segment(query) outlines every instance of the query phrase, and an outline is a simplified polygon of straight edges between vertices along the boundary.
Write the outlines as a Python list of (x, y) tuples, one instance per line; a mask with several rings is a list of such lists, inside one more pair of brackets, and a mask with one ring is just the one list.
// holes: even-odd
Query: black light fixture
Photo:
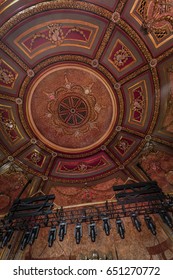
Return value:
[(65, 221), (61, 221), (59, 225), (59, 229), (58, 233), (59, 237), (59, 241), (63, 241), (65, 236), (67, 232), (67, 223)]
[(14, 229), (12, 228), (8, 228), (5, 233), (3, 237), (2, 238), (1, 244), (1, 248), (4, 248), (8, 243), (11, 239), (14, 232)]
[(81, 223), (77, 223), (75, 227), (74, 234), (76, 242), (76, 244), (79, 244), (81, 240), (82, 236), (82, 224)]
[(171, 229), (173, 226), (173, 222), (171, 216), (169, 215), (170, 214), (165, 211), (166, 210), (161, 210), (159, 213), (164, 223), (170, 227)]
[(120, 218), (121, 217), (117, 216), (116, 221), (116, 225), (118, 234), (120, 235), (121, 239), (124, 239), (125, 237), (125, 228), (123, 222)]
[(88, 230), (90, 238), (91, 236), (91, 241), (94, 242), (95, 242), (97, 233), (96, 228), (96, 223), (92, 221), (91, 221), (89, 225), (88, 226)]
[(138, 218), (136, 213), (132, 213), (131, 215), (131, 219), (133, 224), (133, 227), (134, 225), (138, 232), (139, 231), (140, 233), (141, 229), (141, 223), (139, 219), (140, 218)]
[(24, 233), (22, 238), (20, 246), (21, 250), (24, 250), (27, 245), (29, 242), (29, 240), (31, 232), (28, 228)]
[(157, 234), (156, 230), (156, 226), (152, 218), (153, 217), (148, 216), (150, 215), (145, 214), (144, 219), (148, 228), (154, 236), (155, 235)]
[(31, 232), (29, 238), (29, 244), (32, 245), (37, 238), (39, 233), (40, 227), (37, 223), (31, 230)]
[(56, 226), (53, 225), (50, 229), (48, 237), (48, 246), (51, 247), (52, 247), (53, 243), (56, 239), (56, 237), (57, 231)]
[(135, 183), (131, 184), (115, 186), (114, 187), (116, 202), (111, 201), (95, 205), (94, 207), (88, 206), (66, 208), (61, 207), (57, 209), (53, 209), (55, 195), (45, 195), (20, 199), (21, 195), (31, 181), (29, 181), (13, 204), (9, 212), (4, 218), (0, 220), (0, 248), (3, 248), (8, 245), (15, 231), (23, 231), (23, 234), (20, 245), (21, 250), (24, 250), (27, 245), (32, 245), (37, 238), (41, 228), (49, 227), (50, 228), (48, 236), (48, 246), (52, 247), (58, 233), (59, 241), (63, 241), (67, 231), (67, 225), (71, 224), (75, 224), (74, 233), (76, 244), (80, 244), (83, 233), (82, 228), (83, 223), (88, 223), (88, 233), (92, 242), (96, 241), (97, 232), (96, 225), (96, 221), (102, 221), (103, 225), (102, 226), (104, 231), (107, 236), (110, 235), (111, 224), (109, 220), (114, 219), (117, 231), (121, 238), (125, 239), (125, 227), (122, 219), (129, 217), (137, 231), (141, 232), (141, 223), (139, 217), (143, 216), (148, 229), (150, 230), (153, 235), (157, 235), (156, 226), (151, 216), (152, 215), (160, 215), (164, 223), (173, 231), (173, 220), (168, 212), (173, 210), (173, 197), (164, 194), (155, 181)]
[(103, 228), (105, 232), (105, 233), (108, 237), (110, 235), (110, 231), (111, 227), (109, 217), (104, 217), (102, 218), (103, 224)]
[(4, 232), (0, 231), (0, 245), (3, 239), (3, 233)]

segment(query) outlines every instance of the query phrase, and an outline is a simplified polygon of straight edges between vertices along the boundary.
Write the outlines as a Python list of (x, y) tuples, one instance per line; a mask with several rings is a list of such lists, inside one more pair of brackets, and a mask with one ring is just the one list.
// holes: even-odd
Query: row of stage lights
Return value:
[[(48, 236), (48, 246), (51, 247), (56, 239), (57, 233), (59, 237), (59, 241), (63, 241), (65, 236), (67, 232), (67, 221), (61, 221), (58, 226), (58, 228), (54, 225), (50, 228)], [(25, 231), (21, 240), (20, 249), (24, 250), (27, 245), (28, 244), (32, 245), (37, 238), (40, 230), (40, 224), (35, 224), (32, 229), (28, 229)], [(1, 248), (4, 248), (10, 241), (14, 232), (14, 228), (8, 228), (5, 234), (0, 233)], [(122, 239), (126, 238), (125, 237), (125, 227), (123, 221), (118, 215), (115, 221), (117, 232)], [(144, 220), (146, 224), (148, 229), (150, 230), (153, 235), (156, 235), (156, 226), (151, 216), (144, 214)], [(96, 225), (95, 221), (91, 221), (88, 225), (88, 234), (90, 237), (92, 242), (96, 241), (97, 232)], [(82, 223), (76, 223), (74, 231), (74, 236), (77, 244), (81, 244), (80, 243), (83, 233), (82, 227)], [(159, 213), (164, 223), (172, 229), (173, 227), (173, 222), (171, 217), (166, 211), (162, 211)], [(106, 217), (102, 217), (103, 227), (104, 232), (108, 237), (110, 234), (111, 226), (109, 217), (104, 216)], [(132, 213), (131, 218), (133, 225), (139, 233), (141, 231), (141, 223), (136, 213)]]

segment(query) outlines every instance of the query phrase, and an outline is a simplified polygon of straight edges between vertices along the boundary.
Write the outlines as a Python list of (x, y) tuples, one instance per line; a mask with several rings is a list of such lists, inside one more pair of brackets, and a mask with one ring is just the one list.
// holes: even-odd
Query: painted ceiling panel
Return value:
[(101, 152), (96, 155), (89, 157), (84, 158), (86, 159), (79, 159), (75, 160), (75, 159), (72, 161), (68, 159), (57, 159), (54, 165), (54, 167), (50, 175), (53, 176), (58, 176), (60, 180), (61, 178), (65, 178), (67, 182), (76, 179), (79, 179), (84, 178), (82, 179), (92, 178), (92, 181), (95, 177), (95, 180), (100, 178), (102, 177), (102, 173), (108, 173), (117, 166), (105, 152)]
[(29, 141), (29, 139), (26, 134), (19, 120), (17, 110), (18, 110), (17, 105), (15, 102), (8, 101), (1, 99), (0, 100), (0, 125), (1, 131), (0, 129), (1, 139), (2, 143), (11, 151), (9, 152), (15, 152)]
[(109, 69), (109, 70), (115, 77), (118, 80), (122, 78), (132, 72), (138, 67), (142, 67), (145, 63), (146, 61), (142, 53), (142, 47), (140, 52), (137, 44), (131, 41), (130, 37), (128, 38), (129, 35), (121, 31), (117, 28), (112, 35), (112, 36), (102, 56), (101, 61), (102, 64)]
[(154, 85), (152, 82), (152, 77), (149, 71), (135, 78), (131, 81), (123, 85), (122, 89), (125, 102), (125, 108), (126, 106), (123, 122), (123, 126), (139, 131), (143, 133), (146, 133), (150, 126), (152, 121), (152, 118), (154, 118), (155, 111), (157, 112), (158, 108), (154, 108), (155, 103), (159, 98), (156, 94), (154, 98), (154, 95), (152, 93), (154, 90)]
[(9, 94), (14, 97), (17, 97), (18, 95), (19, 90), (25, 76), (26, 76), (26, 72), (10, 57), (0, 50), (1, 59), (0, 60), (1, 77), (0, 78), (0, 94), (4, 93), (5, 94)]
[(172, 112), (173, 96), (172, 92), (173, 84), (173, 60), (172, 58), (168, 58), (162, 62), (158, 65), (158, 70), (160, 79), (161, 87), (161, 99), (160, 110), (159, 119), (155, 129), (154, 134), (162, 138), (171, 142), (173, 142), (173, 138), (172, 135), (173, 131)]
[(31, 22), (30, 18), (20, 23), (12, 29), (4, 39), (5, 45), (12, 47), (13, 51), (17, 53), (25, 62), (32, 66), (37, 62), (47, 57), (54, 55), (68, 54), (71, 53), (93, 57), (97, 47), (103, 37), (109, 21), (95, 15), (88, 15), (84, 12), (69, 12), (65, 10), (60, 10), (60, 12), (56, 12), (42, 13), (33, 17)]
[(126, 21), (138, 32), (143, 34), (143, 39), (150, 50), (155, 57), (160, 54), (166, 49), (172, 47), (173, 43), (173, 24), (172, 26), (173, 19), (172, 14), (173, 16), (173, 11), (172, 0), (160, 1), (156, 1), (148, 0), (150, 1), (142, 0), (135, 0), (132, 6), (126, 5), (122, 13), (122, 18)]

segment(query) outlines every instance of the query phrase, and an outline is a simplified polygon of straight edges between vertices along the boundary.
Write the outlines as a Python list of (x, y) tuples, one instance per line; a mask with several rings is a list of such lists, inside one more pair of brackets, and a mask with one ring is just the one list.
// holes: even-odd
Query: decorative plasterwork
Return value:
[(17, 80), (18, 75), (15, 70), (2, 59), (0, 59), (0, 86), (3, 87), (13, 89), (16, 78)]
[(134, 124), (139, 125), (143, 126), (146, 120), (146, 116), (148, 107), (148, 97), (147, 88), (145, 80), (143, 80), (138, 83), (133, 85), (133, 86), (128, 89), (130, 98), (130, 105), (131, 109), (129, 117), (129, 123), (136, 123)]
[(79, 47), (84, 48), (91, 49), (97, 35), (99, 27), (96, 25), (83, 21), (68, 19), (62, 19), (54, 21), (48, 21), (41, 24), (37, 24), (37, 25), (24, 32), (16, 38), (14, 43), (31, 59), (40, 54), (52, 48), (58, 48), (59, 46), (66, 47), (64, 46), (73, 47)]
[[(71, 1), (62, 0), (58, 1), (45, 1), (23, 10), (18, 3), (14, 8), (18, 7), (16, 15), (11, 17), (2, 27), (0, 47), (9, 58), (8, 62), (19, 74), (13, 89), (16, 94), (15, 98), (10, 96), (10, 91), (5, 88), (0, 97), (16, 107), (14, 123), (9, 122), (7, 126), (24, 128), (27, 135), (32, 139), (27, 139), (27, 143), (23, 141), (21, 146), (13, 145), (13, 152), (11, 156), (15, 162), (31, 173), (41, 178), (43, 186), (49, 179), (66, 185), (92, 183), (115, 174), (119, 169), (128, 175), (128, 165), (131, 167), (147, 141), (145, 135), (152, 134), (158, 118), (160, 97), (158, 73), (157, 72), (160, 62), (171, 55), (172, 49), (162, 50), (167, 48), (167, 41), (159, 50), (159, 57), (153, 55), (155, 47), (152, 43), (148, 44), (149, 38), (138, 30), (140, 25), (133, 26), (135, 19), (130, 16), (126, 17), (122, 15), (126, 9), (130, 10), (132, 5), (131, 1), (104, 1), (104, 8), (100, 6), (103, 1)], [(75, 64), (80, 71), (75, 80), (72, 74), (76, 69), (63, 69), (61, 80), (57, 75), (50, 83), (45, 82), (39, 95), (33, 93), (41, 81), (41, 76), (46, 77), (51, 69), (58, 69), (68, 64), (69, 68)], [(66, 147), (59, 145), (53, 146), (36, 133), (41, 119), (48, 126), (40, 132), (50, 141), (66, 136), (67, 141), (62, 141)], [(30, 113), (25, 112), (28, 106), (28, 95), (32, 95), (31, 102), (36, 102), (36, 97), (40, 98), (31, 113), (37, 111), (39, 117), (35, 120), (36, 130), (30, 118)], [(116, 112), (110, 128), (106, 129), (105, 137), (102, 138), (102, 128), (98, 124), (99, 117), (102, 113), (102, 127), (107, 117), (111, 123), (111, 106)], [(112, 105), (108, 104), (106, 96), (102, 98), (103, 94), (100, 89), (102, 83), (108, 85), (104, 92), (109, 91), (113, 97), (111, 101)], [(8, 143), (3, 134), (4, 147), (8, 146), (7, 157), (12, 146)], [(170, 144), (169, 140), (164, 141), (156, 137), (152, 139), (165, 145)], [(100, 87), (95, 81), (94, 72), (99, 77)], [(85, 68), (89, 69), (86, 75), (81, 71)], [(49, 133), (53, 126), (55, 133)], [(25, 3), (22, 7), (27, 7), (30, 5)], [(13, 60), (14, 64), (10, 64), (10, 60)], [(13, 11), (11, 6), (8, 11)], [(87, 142), (94, 140), (91, 144)], [(72, 173), (76, 174), (74, 179)]]
[(11, 107), (12, 106), (7, 106), (3, 104), (0, 104), (0, 125), (2, 133), (7, 142), (11, 145), (13, 145), (19, 143), (23, 138), (23, 137), (20, 132), (14, 119), (13, 111)]
[(111, 159), (103, 152), (101, 152), (94, 156), (89, 157), (84, 159), (73, 160), (73, 161), (65, 159), (58, 159), (55, 164), (55, 166), (53, 170), (50, 175), (54, 176), (58, 176), (60, 178), (66, 178), (70, 180), (79, 178), (81, 177), (86, 178), (91, 176), (95, 176), (103, 172), (108, 171), (116, 167), (115, 166), (115, 165)]
[(42, 168), (43, 165), (46, 157), (39, 151), (36, 149), (33, 150), (33, 151), (27, 154), (26, 153), (25, 160), (27, 160), (33, 164), (40, 168)]
[(155, 47), (156, 48), (158, 48), (173, 38), (172, 32), (173, 30), (173, 19), (172, 12), (173, 14), (172, 0), (163, 0), (165, 1), (160, 0), (156, 1), (150, 0), (149, 1), (143, 0), (136, 0), (131, 10), (131, 15), (141, 26), (144, 33), (145, 34), (149, 36), (151, 40)]
[(113, 48), (109, 57), (109, 60), (119, 72), (120, 72), (129, 67), (133, 65), (133, 64), (136, 60), (134, 56), (128, 48), (123, 44), (121, 40), (118, 39), (115, 44)]
[[(96, 72), (83, 66), (79, 66), (73, 63), (69, 64), (59, 65), (59, 67), (52, 67), (39, 77), (36, 79), (27, 95), (27, 117), (30, 124), (31, 128), (40, 140), (50, 147), (59, 151), (73, 153), (77, 153), (95, 148), (101, 144), (109, 135), (111, 133), (116, 121), (117, 115), (117, 101), (111, 88), (104, 78)], [(83, 83), (83, 76), (85, 76), (85, 82)]]
[[(122, 25), (125, 30), (126, 34), (121, 30), (118, 29), (120, 28), (115, 29), (112, 35), (111, 39), (107, 45), (103, 54), (100, 61), (115, 77), (118, 80), (122, 79), (125, 76), (134, 71), (140, 66), (144, 65), (145, 61), (145, 57), (141, 54), (144, 52), (144, 54), (148, 56), (148, 52), (145, 52), (145, 46), (143, 49), (141, 45), (140, 51), (139, 49), (135, 42), (139, 43), (140, 42), (136, 36), (136, 34), (132, 33), (128, 26), (121, 20), (118, 23), (118, 25)], [(133, 38), (133, 43), (131, 40), (131, 35)]]

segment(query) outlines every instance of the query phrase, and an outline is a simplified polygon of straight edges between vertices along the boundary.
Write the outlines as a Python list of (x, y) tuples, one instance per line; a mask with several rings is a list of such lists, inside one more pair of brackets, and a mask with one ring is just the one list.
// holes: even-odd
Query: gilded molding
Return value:
[(14, 102), (16, 102), (16, 98), (12, 96), (8, 96), (4, 94), (1, 94), (0, 92), (0, 99), (6, 100)]
[(166, 58), (172, 55), (173, 55), (173, 47), (171, 48), (160, 55), (157, 59), (158, 62), (160, 62)]
[[(118, 166), (113, 169), (99, 175), (88, 177), (90, 178), (78, 179), (67, 179), (50, 176), (49, 177), (48, 179), (53, 182), (58, 182), (62, 184), (62, 183), (66, 183), (70, 184), (75, 183), (79, 185), (80, 184), (82, 184), (86, 182), (91, 182), (96, 180), (100, 180), (101, 179), (106, 178), (119, 171), (119, 167)], [(15, 159), (15, 163), (24, 170), (29, 173), (39, 177), (42, 177), (43, 174), (40, 172), (34, 170), (29, 167), (28, 166), (17, 159)]]
[(8, 158), (9, 153), (4, 147), (1, 143), (0, 145), (0, 151), (2, 151), (2, 152), (6, 158), (7, 156)]
[(132, 162), (133, 159), (137, 157), (145, 145), (146, 143), (145, 139), (141, 141), (139, 146), (136, 150), (127, 160), (122, 163), (125, 165), (126, 165)]
[(121, 163), (118, 158), (115, 157), (113, 153), (109, 150), (109, 147), (107, 147), (106, 152), (106, 154), (108, 154), (110, 158), (114, 161), (114, 163), (118, 165), (118, 166), (122, 164)]
[(116, 11), (120, 13), (123, 11), (125, 4), (126, 6), (127, 0), (120, 0), (116, 8)]
[(151, 72), (153, 77), (154, 87), (155, 92), (154, 93), (155, 101), (154, 105), (155, 103), (155, 109), (153, 115), (152, 121), (150, 125), (150, 127), (147, 133), (148, 134), (152, 134), (154, 128), (158, 118), (160, 103), (160, 86), (159, 79), (158, 77), (156, 68), (151, 68)]
[(115, 27), (115, 23), (111, 22), (110, 22), (108, 27), (107, 28), (106, 32), (98, 50), (95, 57), (98, 61), (99, 60), (103, 53), (112, 34)]
[[(64, 62), (69, 62), (67, 61), (74, 62), (81, 62), (89, 66), (91, 65), (92, 60), (88, 58), (80, 56), (74, 55), (62, 55), (50, 58), (49, 58), (39, 64), (33, 69), (35, 73), (36, 74), (46, 67), (55, 63), (63, 61)], [(119, 89), (116, 93), (118, 97), (119, 101), (120, 111), (118, 123), (117, 125), (121, 125), (123, 117), (124, 105), (122, 95), (120, 90)], [(112, 84), (116, 83), (116, 80), (106, 68), (100, 65), (99, 64), (98, 69), (98, 70), (107, 77), (107, 78)], [(33, 135), (33, 134), (30, 129), (26, 124), (22, 106), (20, 106), (19, 109), (20, 116), (22, 124), (28, 134), (32, 139)], [(26, 92), (26, 90), (30, 82), (30, 78), (26, 77), (23, 83), (19, 93), (19, 97), (22, 98)], [(84, 157), (87, 153), (87, 155), (91, 155), (94, 154), (100, 150), (99, 148), (91, 152), (86, 152), (81, 155), (76, 155), (78, 156), (72, 155), (70, 156), (59, 153), (56, 154), (59, 156), (63, 156), (67, 158), (75, 157)], [(111, 136), (105, 143), (106, 146), (114, 137), (117, 132), (116, 129)], [(53, 151), (42, 145), (39, 142), (38, 145), (39, 146), (50, 153)]]
[(49, 176), (49, 173), (54, 162), (55, 158), (53, 157), (51, 158), (46, 170), (45, 175), (48, 176)]
[(86, 64), (91, 65), (92, 60), (86, 57), (81, 56), (77, 55), (60, 55), (56, 56), (49, 58), (44, 61), (40, 63), (33, 69), (36, 75), (36, 73), (37, 73), (46, 67), (52, 64), (63, 61), (64, 62), (68, 61), (73, 62), (81, 62)]
[(135, 130), (124, 127), (122, 127), (122, 131), (129, 133), (133, 135), (140, 136), (138, 137), (145, 138), (145, 134), (140, 132), (136, 131)]
[(68, 0), (58, 0), (60, 1), (55, 1), (43, 2), (30, 7), (20, 12), (7, 21), (1, 28), (1, 34), (0, 38), (1, 38), (11, 29), (16, 25), (25, 19), (35, 15), (39, 13), (41, 13), (45, 11), (50, 11), (52, 10), (65, 8), (74, 9), (91, 12), (99, 16), (101, 16), (109, 20), (111, 19), (112, 13), (106, 9), (96, 5), (89, 3), (78, 1)]
[(30, 142), (31, 141), (28, 142), (22, 146), (22, 147), (18, 149), (13, 153), (11, 155), (14, 157), (18, 156), (18, 155), (32, 145)]
[(142, 67), (138, 69), (132, 73), (128, 75), (124, 78), (119, 81), (120, 84), (122, 85), (129, 81), (130, 80), (138, 76), (146, 71), (150, 69), (149, 65), (147, 64)]
[(133, 41), (138, 43), (138, 46), (141, 51), (142, 51), (148, 62), (150, 62), (152, 58), (152, 56), (149, 50), (145, 44), (141, 39), (135, 30), (132, 29), (124, 20), (120, 19), (117, 23), (117, 25), (123, 29), (133, 40)]
[(153, 141), (163, 145), (165, 145), (169, 147), (173, 148), (173, 143), (171, 143), (167, 141), (154, 136), (152, 136), (152, 139)]
[(136, 176), (139, 180), (140, 182), (141, 180), (144, 181), (148, 180), (148, 179), (144, 173), (145, 172), (141, 172), (143, 171), (137, 167), (135, 163), (131, 166), (128, 166), (128, 167), (132, 173), (133, 174), (135, 174), (135, 178)]
[(64, 183), (73, 184), (75, 183), (79, 185), (87, 182), (92, 182), (98, 180), (105, 179), (103, 178), (108, 179), (112, 174), (116, 174), (116, 172), (119, 172), (119, 167), (115, 167), (115, 168), (107, 172), (103, 173), (99, 175), (93, 176), (88, 178), (82, 179), (70, 179), (70, 180), (62, 178), (63, 179), (59, 178), (51, 177), (50, 175), (49, 179), (54, 182)]
[(3, 43), (0, 41), (0, 48), (10, 57), (23, 69), (26, 71), (28, 70), (28, 66), (13, 52)]

